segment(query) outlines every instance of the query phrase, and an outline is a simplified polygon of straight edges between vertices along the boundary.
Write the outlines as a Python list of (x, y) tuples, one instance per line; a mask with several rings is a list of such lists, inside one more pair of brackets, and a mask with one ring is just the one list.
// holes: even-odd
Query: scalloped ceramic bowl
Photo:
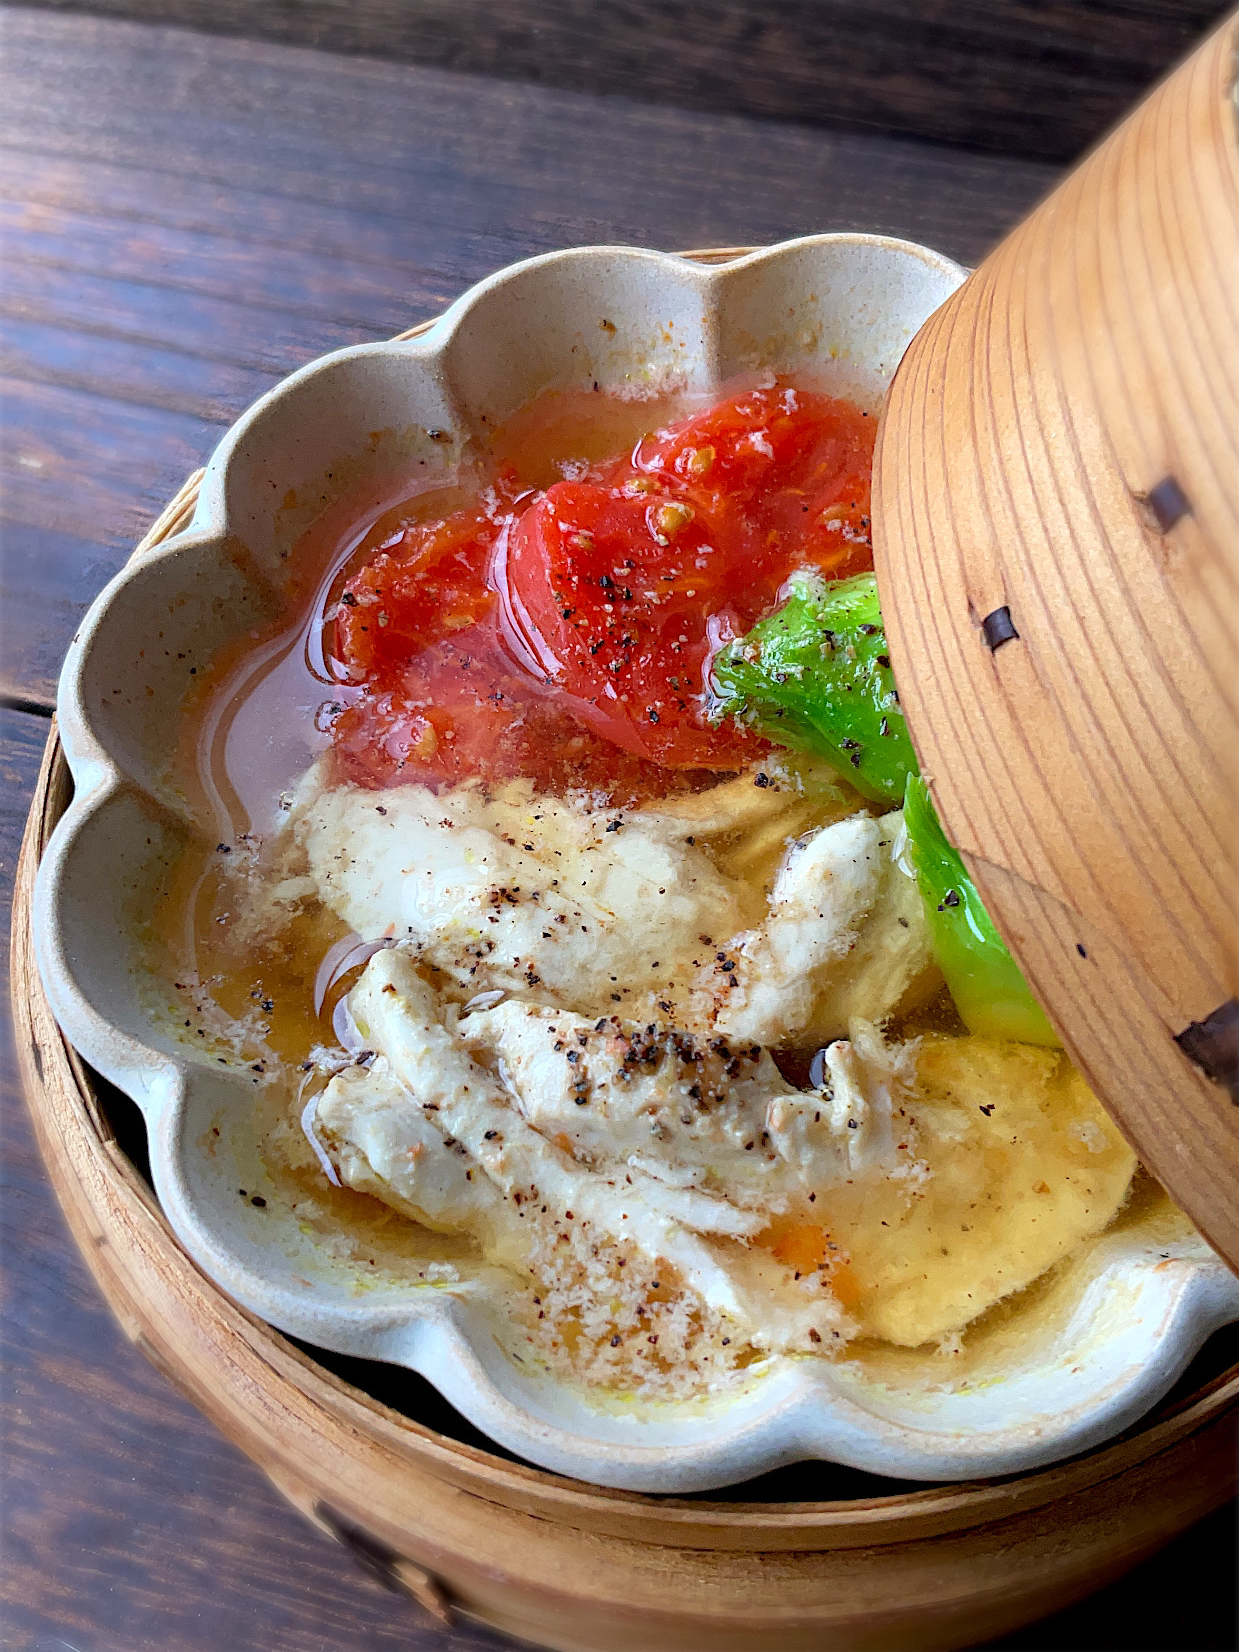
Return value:
[[(248, 1077), (178, 1042), (159, 1013), (143, 959), (144, 937), (168, 868), (192, 833), (215, 834), (215, 818), (196, 819), (170, 776), (169, 756), (198, 667), (277, 609), (296, 538), (315, 514), (397, 462), (446, 473), (468, 442), (547, 387), (710, 390), (753, 368), (826, 370), (840, 390), (876, 404), (911, 336), (964, 277), (959, 267), (923, 248), (875, 236), (808, 237), (710, 269), (675, 256), (622, 248), (590, 248), (544, 256), (502, 271), (467, 293), (421, 338), (341, 350), (305, 367), (263, 398), (229, 432), (209, 463), (191, 528), (116, 577), (91, 608), (66, 658), (59, 699), (60, 731), (77, 790), (42, 864), (34, 916), (40, 970), (56, 1016), (84, 1058), (137, 1102), (146, 1120), (156, 1192), (187, 1251), (237, 1300), (278, 1327), (324, 1348), (416, 1369), (481, 1430), (524, 1458), (569, 1476), (642, 1491), (682, 1492), (730, 1484), (794, 1459), (821, 1458), (910, 1479), (953, 1479), (1024, 1470), (1087, 1448), (1128, 1425), (1167, 1390), (1214, 1328), (1239, 1316), (1239, 1284), (1184, 1223), (1134, 1212), (979, 1337), (963, 1365), (938, 1355), (870, 1354), (840, 1362), (776, 1359), (722, 1399), (609, 1403), (512, 1361), (497, 1335), (492, 1310), (470, 1292), (371, 1275), (301, 1228), (261, 1166)], [(269, 1193), (264, 1211), (237, 1197), (237, 1186)]]

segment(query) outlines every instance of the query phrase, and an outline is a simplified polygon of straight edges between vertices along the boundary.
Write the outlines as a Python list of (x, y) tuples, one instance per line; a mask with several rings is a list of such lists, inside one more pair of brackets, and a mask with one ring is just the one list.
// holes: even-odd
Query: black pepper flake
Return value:
[(890, 669), (891, 665), (890, 658), (888, 654), (883, 653), (876, 656), (876, 663), (881, 667), (885, 669)]
[(346, 591), (342, 593), (340, 600), (343, 605), (350, 607), (354, 607), (358, 605), (358, 599), (355, 594), (350, 591)]
[(986, 1118), (991, 1116), (994, 1110), (995, 1104), (979, 1104), (979, 1109)]
[(265, 1197), (256, 1194), (251, 1197), (250, 1204), (256, 1208), (266, 1208), (267, 1204)]
[(658, 712), (652, 707), (648, 711), (648, 718), (651, 723), (658, 724), (660, 720)]
[(952, 889), (947, 891), (943, 899), (943, 906), (952, 909), (959, 907), (961, 903), (961, 898), (957, 890)]
[(755, 775), (754, 782), (755, 786), (759, 788), (768, 788), (772, 783), (770, 777), (762, 771)]
[(1088, 955), (1086, 949), (1083, 944), (1076, 942), (1076, 948), (1077, 952), (1081, 958), (1087, 958)]

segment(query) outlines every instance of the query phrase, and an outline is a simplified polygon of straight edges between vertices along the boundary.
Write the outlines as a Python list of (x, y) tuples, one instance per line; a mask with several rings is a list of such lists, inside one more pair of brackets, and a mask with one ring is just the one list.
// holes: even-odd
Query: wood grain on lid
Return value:
[[(1177, 1039), (1193, 1023), (1203, 1023), (1235, 992), (1235, 768), (1239, 742), (1239, 157), (1234, 102), (1236, 20), (1232, 17), (994, 252), (913, 341), (889, 395), (875, 470), (875, 545), (891, 650), (914, 742), (948, 833), (962, 849), (982, 895), (1073, 1056), (1146, 1162), (1233, 1265), (1239, 1262), (1239, 1107)], [(1017, 636), (987, 647), (987, 623), (1005, 608)]]

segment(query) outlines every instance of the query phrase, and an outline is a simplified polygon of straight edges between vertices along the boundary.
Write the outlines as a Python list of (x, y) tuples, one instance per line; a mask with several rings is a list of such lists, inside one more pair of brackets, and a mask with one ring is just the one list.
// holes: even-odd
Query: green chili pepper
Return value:
[(897, 804), (903, 797), (906, 777), (917, 772), (916, 760), (894, 686), (874, 576), (868, 573), (834, 583), (804, 571), (791, 577), (788, 599), (771, 615), (719, 653), (712, 666), (715, 715), (739, 717), (779, 744), (804, 749), (829, 760), (863, 797)]
[(1059, 1041), (988, 914), (957, 850), (947, 841), (924, 781), (915, 774), (908, 776), (903, 811), (908, 850), (922, 896), (934, 954), (962, 1020), (972, 1033), (1057, 1048)]

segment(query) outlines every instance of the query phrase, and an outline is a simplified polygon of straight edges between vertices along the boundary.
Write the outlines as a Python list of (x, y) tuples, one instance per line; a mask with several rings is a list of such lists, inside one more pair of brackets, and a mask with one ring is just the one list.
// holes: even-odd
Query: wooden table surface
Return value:
[[(235, 414), (295, 366), (332, 347), (389, 335), (438, 311), (471, 282), (513, 259), (560, 246), (608, 240), (666, 247), (765, 242), (816, 229), (867, 228), (911, 236), (972, 262), (1049, 187), (1057, 173), (1042, 163), (722, 114), (702, 113), (130, 23), (15, 9), (3, 13), (5, 86), (0, 102), (6, 265), (0, 309), (5, 402), (2, 523), (0, 867), (7, 892), (64, 649), (84, 608), (188, 472), (203, 462)], [(481, 1652), (499, 1639), (469, 1626), (445, 1631), (354, 1569), (347, 1553), (310, 1529), (122, 1338), (71, 1245), (32, 1144), (6, 1033), (3, 1075), (4, 1468), (0, 1623), (6, 1652), (380, 1652)], [(1030, 1648), (1227, 1648), (1235, 1645), (1234, 1513), (1225, 1511), (1095, 1599), (1002, 1644)]]

